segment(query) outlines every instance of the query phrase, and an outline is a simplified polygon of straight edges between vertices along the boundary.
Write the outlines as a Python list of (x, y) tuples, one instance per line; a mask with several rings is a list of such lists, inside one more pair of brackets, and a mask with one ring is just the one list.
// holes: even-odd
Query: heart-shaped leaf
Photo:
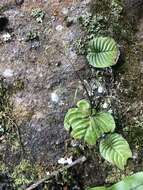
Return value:
[(82, 139), (89, 144), (94, 145), (92, 144), (96, 144), (97, 139), (101, 137), (104, 133), (113, 132), (115, 128), (115, 124), (114, 119), (110, 113), (102, 112), (96, 112), (96, 110), (91, 108), (90, 104), (86, 100), (82, 100), (77, 103), (77, 108), (73, 108), (68, 111), (65, 117), (64, 123), (64, 127), (68, 130), (72, 129), (71, 130), (71, 136), (75, 138), (76, 139)]
[(112, 134), (110, 134), (106, 136), (106, 138), (101, 141), (100, 144), (100, 152), (101, 154), (106, 160), (115, 165), (119, 168), (123, 170), (125, 165), (126, 165), (127, 161), (127, 159), (132, 157), (132, 153), (129, 146), (128, 142), (120, 135), (116, 133)]
[(94, 67), (98, 68), (102, 68), (109, 67), (117, 63), (117, 61), (119, 57), (119, 49), (115, 40), (109, 37), (96, 37), (89, 42), (88, 53), (87, 57), (89, 64), (93, 66)]

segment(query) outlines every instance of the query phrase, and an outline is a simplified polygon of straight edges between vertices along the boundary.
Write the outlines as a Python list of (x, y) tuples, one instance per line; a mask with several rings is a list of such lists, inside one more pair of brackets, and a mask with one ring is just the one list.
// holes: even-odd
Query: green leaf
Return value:
[(113, 132), (115, 128), (115, 124), (114, 119), (110, 113), (103, 112), (99, 112), (97, 113), (95, 109), (92, 109), (88, 101), (86, 100), (80, 100), (77, 104), (77, 108), (70, 108), (65, 117), (64, 124), (65, 129), (70, 130), (71, 128), (71, 136), (75, 138), (76, 139), (82, 139), (89, 144), (92, 145), (96, 144), (97, 139), (101, 137), (104, 133)]
[(109, 67), (117, 63), (118, 57), (119, 59), (119, 53), (120, 55), (119, 49), (115, 40), (109, 37), (97, 37), (93, 39), (89, 42), (88, 53), (87, 58), (90, 65), (97, 68), (102, 68)]
[(88, 101), (84, 99), (77, 102), (77, 107), (81, 109), (82, 110), (87, 110), (91, 108), (91, 107)]
[(143, 172), (139, 172), (131, 176), (127, 177), (123, 180), (121, 181), (109, 188), (109, 190), (125, 190), (123, 189), (128, 190), (143, 190)]
[(119, 182), (108, 188), (104, 187), (99, 187), (89, 188), (86, 190), (143, 190), (143, 172), (139, 172), (131, 176), (127, 177), (125, 177), (125, 179)]
[(127, 159), (132, 157), (132, 153), (129, 146), (128, 142), (120, 135), (116, 133), (112, 134), (110, 134), (106, 136), (106, 138), (101, 141), (100, 144), (100, 152), (101, 154), (106, 160), (115, 165), (119, 168), (123, 170), (125, 165), (126, 165), (127, 161)]
[(86, 190), (107, 190), (107, 188), (103, 186), (104, 187), (97, 187), (89, 188)]

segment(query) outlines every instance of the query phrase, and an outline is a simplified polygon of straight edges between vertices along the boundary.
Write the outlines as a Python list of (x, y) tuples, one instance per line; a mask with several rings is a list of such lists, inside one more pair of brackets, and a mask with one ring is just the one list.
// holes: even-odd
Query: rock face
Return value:
[[(75, 70), (80, 73), (80, 74), (84, 80), (87, 76), (86, 69), (86, 61), (84, 57), (77, 55), (73, 47), (73, 45), (78, 36), (82, 35), (82, 32), (78, 23), (78, 17), (87, 13), (90, 1), (88, 0), (79, 0), (75, 1), (71, 0), (65, 0), (61, 1), (55, 0), (32, 0), (34, 1), (27, 0), (21, 1), (22, 3), (17, 3), (13, 0), (1, 0), (1, 17), (7, 18), (8, 22), (5, 27), (1, 26), (0, 37), (0, 77), (3, 78), (6, 84), (12, 86), (16, 86), (16, 91), (10, 95), (10, 102), (13, 106), (12, 115), (19, 128), (25, 151), (23, 157), (30, 160), (35, 163), (39, 163), (43, 165), (53, 164), (57, 163), (58, 159), (64, 155), (66, 141), (69, 137), (63, 127), (64, 116), (69, 107), (73, 106), (75, 100), (77, 100), (85, 96), (78, 77), (75, 72)], [(14, 147), (8, 142), (4, 142), (4, 146), (0, 146), (0, 156), (7, 165), (13, 165), (20, 161), (20, 150)], [(125, 0), (127, 10), (143, 6), (143, 0), (134, 1)], [(40, 14), (43, 14), (42, 21), (38, 22), (36, 16), (31, 15), (32, 11), (36, 10), (38, 15), (37, 6), (40, 10)], [(91, 171), (95, 172), (93, 166), (89, 167), (89, 174)], [(143, 35), (140, 31), (139, 36)], [(102, 179), (102, 175), (98, 177)]]
[[(76, 52), (73, 50), (72, 45), (81, 32), (77, 22), (78, 16), (86, 13), (88, 2), (86, 1), (77, 1), (74, 4), (73, 1), (67, 0), (61, 2), (56, 0), (46, 1), (31, 1), (25, 0), (21, 6), (17, 6), (13, 1), (1, 1), (1, 5), (5, 8), (1, 16), (8, 18), (9, 22), (7, 28), (0, 33), (0, 74), (4, 79), (7, 84), (13, 85), (15, 82), (20, 81), (23, 83), (23, 88), (12, 94), (10, 100), (13, 105), (13, 115), (17, 124), (20, 128), (22, 139), (26, 152), (25, 157), (35, 161), (45, 163), (49, 162), (56, 163), (59, 158), (64, 154), (64, 142), (67, 137), (67, 135), (63, 128), (63, 123), (64, 115), (67, 110), (73, 103), (76, 90), (79, 84), (79, 80), (75, 74), (72, 64), (74, 64), (75, 70), (82, 72), (85, 66), (83, 58), (76, 55)], [(42, 23), (38, 23), (35, 17), (31, 15), (32, 11), (38, 7), (43, 12), (44, 16)], [(2, 156), (6, 163), (12, 162), (8, 157)], [(65, 23), (68, 18), (72, 21), (70, 26)]]
[(143, 5), (143, 1), (141, 0), (124, 0), (125, 5), (127, 9), (130, 8), (134, 9), (137, 8), (138, 8)]
[(10, 184), (11, 181), (10, 181), (9, 177), (5, 174), (0, 174), (0, 190), (12, 190), (12, 188)]
[(143, 5), (143, 1), (141, 0), (124, 0), (124, 2), (127, 14), (133, 17), (134, 17), (134, 15), (137, 17), (142, 17), (143, 13), (142, 15)]

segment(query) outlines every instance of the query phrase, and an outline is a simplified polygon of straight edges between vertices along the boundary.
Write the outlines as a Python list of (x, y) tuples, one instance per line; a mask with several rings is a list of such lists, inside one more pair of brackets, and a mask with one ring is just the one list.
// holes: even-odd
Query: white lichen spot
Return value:
[(136, 160), (138, 157), (138, 155), (136, 151), (134, 154), (133, 152), (133, 158), (132, 156), (133, 160)]
[(50, 175), (50, 172), (48, 171), (47, 170), (46, 175)]
[(105, 103), (101, 106), (105, 109), (109, 108), (108, 107), (108, 103), (107, 102), (103, 102)]
[(111, 114), (114, 112), (112, 111), (114, 110), (110, 109), (107, 111)]
[(56, 28), (57, 31), (61, 32), (63, 30), (63, 26), (61, 25), (57, 25)]
[(60, 99), (57, 93), (56, 92), (52, 92), (51, 95), (51, 101), (55, 103), (58, 103)]
[(58, 164), (60, 164), (65, 165), (63, 164), (67, 163), (65, 159), (66, 158), (61, 158), (58, 160)]
[(67, 159), (67, 164), (69, 164), (69, 165), (73, 163), (72, 157), (68, 158)]
[(7, 42), (11, 40), (11, 35), (8, 33), (6, 33), (2, 35), (2, 38), (4, 42)]
[(73, 160), (72, 162), (72, 157), (70, 157), (66, 159), (65, 158), (61, 158), (58, 160), (58, 164), (63, 164), (61, 165), (70, 164), (68, 165), (72, 164)]
[(65, 15), (69, 14), (68, 13), (68, 8), (64, 7), (62, 10), (62, 13)]
[(73, 147), (77, 147), (81, 144), (80, 143), (74, 140), (71, 141), (71, 146)]
[(104, 89), (102, 86), (99, 86), (98, 89), (98, 93), (101, 93), (99, 94), (103, 93)]
[(5, 69), (5, 71), (3, 73), (3, 77), (8, 78), (12, 77), (13, 75), (13, 70), (9, 69)]

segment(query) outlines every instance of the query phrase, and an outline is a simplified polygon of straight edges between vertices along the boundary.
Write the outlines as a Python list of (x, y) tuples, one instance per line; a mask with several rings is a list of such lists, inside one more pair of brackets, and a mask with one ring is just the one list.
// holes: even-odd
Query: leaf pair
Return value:
[(111, 133), (107, 135), (101, 140), (100, 145), (100, 152), (101, 154), (106, 160), (115, 165), (121, 169), (123, 169), (126, 164), (128, 158), (132, 157), (132, 154), (129, 146), (126, 140), (120, 135), (116, 133), (112, 133), (115, 130), (115, 123), (114, 119), (110, 113), (106, 112), (98, 112), (90, 106), (89, 102), (85, 100), (81, 100), (77, 103), (77, 107), (69, 109), (65, 117), (64, 123), (64, 127), (68, 130), (70, 131), (71, 129), (71, 136), (76, 139), (82, 139), (89, 144), (92, 145), (96, 144), (97, 139), (101, 138), (104, 134), (109, 133)]
[(102, 112), (96, 112), (96, 110), (91, 108), (90, 104), (85, 100), (82, 100), (77, 103), (77, 108), (73, 108), (68, 111), (65, 117), (64, 124), (65, 127), (68, 131), (71, 127), (71, 136), (72, 136), (76, 139), (82, 139), (89, 144), (92, 145), (96, 144), (97, 139), (98, 139), (104, 134), (109, 132), (113, 132), (115, 128), (115, 123), (113, 118), (111, 114), (107, 112), (108, 113)]

